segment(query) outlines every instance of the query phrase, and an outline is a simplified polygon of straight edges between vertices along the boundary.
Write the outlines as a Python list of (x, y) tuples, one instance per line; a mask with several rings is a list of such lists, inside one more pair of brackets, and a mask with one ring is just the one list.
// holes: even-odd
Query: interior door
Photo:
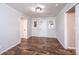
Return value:
[(25, 19), (24, 26), (24, 36), (27, 40), (27, 19)]
[(32, 19), (32, 30), (31, 28), (32, 34), (31, 32), (32, 36), (38, 36), (39, 32), (38, 31), (38, 20), (34, 19)]
[(42, 37), (46, 37), (47, 35), (47, 20), (42, 20), (44, 19), (40, 20), (35, 19), (33, 20), (32, 21), (32, 36)]
[(20, 22), (20, 38), (27, 38), (27, 19), (26, 19), (23, 17), (21, 17)]
[(20, 21), (20, 38), (25, 38), (24, 31), (24, 26), (25, 22), (24, 17), (21, 16)]
[(40, 38), (41, 37), (47, 37), (47, 20), (39, 20), (39, 24), (38, 29)]

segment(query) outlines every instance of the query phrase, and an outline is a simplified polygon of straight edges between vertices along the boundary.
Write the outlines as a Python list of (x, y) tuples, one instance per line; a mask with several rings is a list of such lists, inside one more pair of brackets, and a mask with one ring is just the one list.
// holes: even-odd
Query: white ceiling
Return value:
[[(21, 12), (30, 17), (40, 17), (49, 16), (53, 16), (53, 17), (57, 15), (66, 4), (67, 3), (8, 3), (6, 4), (16, 9)], [(41, 5), (45, 7), (41, 10), (43, 10), (45, 11), (41, 13), (37, 13), (31, 10), (33, 9), (30, 8), (35, 7), (38, 5)], [(58, 4), (58, 6), (55, 5)]]

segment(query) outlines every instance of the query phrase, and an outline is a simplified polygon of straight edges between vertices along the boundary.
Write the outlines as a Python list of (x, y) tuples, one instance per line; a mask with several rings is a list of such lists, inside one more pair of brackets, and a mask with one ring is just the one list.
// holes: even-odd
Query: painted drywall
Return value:
[[(37, 36), (37, 37), (49, 37), (49, 38), (56, 38), (56, 30), (55, 30), (55, 17), (39, 17), (39, 18), (34, 18), (32, 19), (32, 26), (31, 27), (32, 27), (32, 33), (31, 34), (32, 36)], [(49, 29), (49, 26), (48, 26), (49, 25), (49, 21), (52, 21), (54, 23), (54, 28), (53, 29)], [(37, 28), (33, 28), (33, 21), (37, 21)], [(45, 25), (47, 25), (45, 26)], [(43, 25), (44, 25), (44, 26)], [(42, 26), (43, 26), (43, 27)], [(42, 27), (42, 28), (41, 28)]]
[(18, 11), (10, 7), (5, 4), (0, 4), (0, 53), (2, 53), (8, 49), (12, 47), (20, 42), (20, 40), (19, 42), (20, 38), (19, 40), (20, 36), (19, 33), (20, 35), (19, 28), (20, 30), (19, 26), (20, 28), (19, 24), (19, 20), (20, 18), (18, 17), (23, 16), (21, 15), (23, 14)]
[(75, 40), (76, 42), (75, 33), (75, 11), (73, 12), (68, 12), (67, 15), (67, 29), (68, 33), (67, 31), (68, 35), (67, 33), (68, 37), (68, 41), (67, 39), (68, 44), (68, 48), (73, 49), (75, 48)]
[(27, 38), (31, 37), (31, 24), (32, 26), (31, 22), (31, 18), (28, 18), (27, 21), (27, 25), (26, 23), (27, 27)]
[(76, 54), (78, 54), (79, 56), (79, 5), (77, 5), (75, 11), (76, 15), (75, 13), (76, 19), (75, 17), (76, 23), (76, 30), (75, 28), (76, 32)]
[(56, 17), (56, 34), (59, 41), (62, 45), (64, 48), (68, 48), (67, 45), (67, 21), (65, 13), (71, 8), (77, 4), (72, 3), (71, 4), (67, 4), (60, 12)]

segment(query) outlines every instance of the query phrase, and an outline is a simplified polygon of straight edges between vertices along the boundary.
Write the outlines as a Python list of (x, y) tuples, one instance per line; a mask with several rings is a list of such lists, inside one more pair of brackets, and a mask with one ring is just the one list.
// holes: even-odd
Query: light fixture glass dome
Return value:
[(37, 7), (36, 6), (35, 11), (39, 13), (40, 11), (41, 13), (42, 9), (41, 7)]
[(44, 6), (42, 5), (35, 5), (37, 6), (31, 7), (31, 10), (37, 13), (40, 13), (44, 12)]

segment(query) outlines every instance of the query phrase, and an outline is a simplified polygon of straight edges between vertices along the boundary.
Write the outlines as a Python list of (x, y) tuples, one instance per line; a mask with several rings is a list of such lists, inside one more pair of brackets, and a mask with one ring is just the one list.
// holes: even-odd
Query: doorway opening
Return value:
[(66, 12), (67, 18), (67, 49), (72, 49), (72, 52), (73, 50), (75, 54), (76, 45), (75, 40), (76, 42), (75, 29), (75, 6), (73, 7), (69, 10)]

